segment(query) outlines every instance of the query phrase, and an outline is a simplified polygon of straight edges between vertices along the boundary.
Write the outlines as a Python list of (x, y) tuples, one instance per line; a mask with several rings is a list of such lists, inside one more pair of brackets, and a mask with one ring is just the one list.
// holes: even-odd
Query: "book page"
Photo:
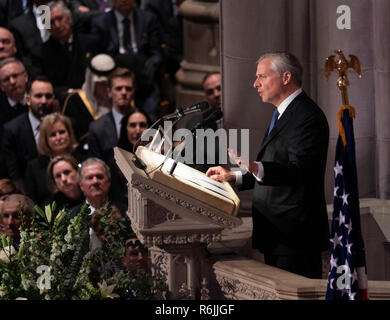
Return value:
[[(213, 191), (229, 199), (231, 199), (230, 193), (225, 187), (223, 183), (216, 181), (208, 177), (203, 173), (195, 170), (179, 162), (178, 162), (176, 167), (173, 173), (173, 177), (174, 176), (184, 179), (196, 184)], [(174, 163), (174, 160), (168, 157), (162, 168), (162, 170), (169, 174), (170, 169)]]

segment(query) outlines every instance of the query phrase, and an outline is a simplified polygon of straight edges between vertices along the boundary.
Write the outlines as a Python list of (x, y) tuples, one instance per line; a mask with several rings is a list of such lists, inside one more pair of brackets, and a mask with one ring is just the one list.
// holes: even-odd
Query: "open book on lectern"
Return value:
[(240, 200), (229, 183), (225, 182), (224, 183), (218, 182), (208, 177), (203, 173), (180, 162), (178, 162), (174, 171), (172, 174), (169, 173), (174, 161), (173, 159), (142, 146), (139, 146), (136, 152), (137, 157), (143, 161), (146, 166), (145, 170), (136, 169), (139, 174), (142, 170), (149, 178), (166, 186), (194, 198), (231, 216), (236, 216), (239, 210)]

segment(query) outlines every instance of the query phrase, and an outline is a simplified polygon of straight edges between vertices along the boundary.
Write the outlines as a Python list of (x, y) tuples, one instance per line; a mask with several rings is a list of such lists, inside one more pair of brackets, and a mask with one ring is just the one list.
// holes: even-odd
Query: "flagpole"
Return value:
[(334, 171), (335, 175), (335, 183), (333, 205), (332, 225), (330, 239), (330, 248), (331, 254), (326, 299), (331, 300), (357, 299), (368, 300), (366, 266), (363, 237), (361, 233), (359, 199), (358, 190), (354, 135), (353, 128), (353, 118), (355, 118), (355, 109), (349, 105), (348, 92), (349, 80), (347, 74), (349, 68), (353, 69), (362, 77), (359, 59), (353, 55), (349, 55), (349, 62), (340, 49), (333, 52), (339, 56), (337, 60), (334, 55), (329, 56), (325, 63), (325, 75), (327, 80), (334, 69), (338, 72), (337, 86), (341, 92), (342, 105), (337, 115), (339, 136), (337, 140)]

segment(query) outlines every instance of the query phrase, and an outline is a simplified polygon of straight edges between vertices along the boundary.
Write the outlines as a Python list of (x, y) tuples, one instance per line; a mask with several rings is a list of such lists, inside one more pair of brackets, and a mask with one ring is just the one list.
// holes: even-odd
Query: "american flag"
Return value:
[(333, 214), (330, 239), (330, 271), (328, 277), (326, 300), (345, 300), (368, 299), (367, 294), (367, 285), (366, 268), (364, 244), (361, 232), (360, 215), (358, 191), (357, 174), (355, 154), (355, 146), (353, 125), (354, 109), (349, 106), (343, 106), (340, 110), (338, 115), (339, 121), (339, 134), (336, 149), (334, 172), (335, 182), (333, 208)]

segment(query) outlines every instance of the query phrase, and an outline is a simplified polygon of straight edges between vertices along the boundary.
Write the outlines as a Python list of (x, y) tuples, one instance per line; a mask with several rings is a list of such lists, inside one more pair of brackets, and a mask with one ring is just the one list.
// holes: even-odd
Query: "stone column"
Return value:
[(218, 0), (186, 0), (181, 5), (179, 11), (183, 18), (183, 60), (180, 68), (176, 75), (178, 83), (176, 90), (177, 107), (183, 107), (191, 105), (205, 99), (201, 86), (201, 82), (204, 75), (208, 72), (220, 71), (219, 62), (220, 64), (219, 35), (219, 5)]

